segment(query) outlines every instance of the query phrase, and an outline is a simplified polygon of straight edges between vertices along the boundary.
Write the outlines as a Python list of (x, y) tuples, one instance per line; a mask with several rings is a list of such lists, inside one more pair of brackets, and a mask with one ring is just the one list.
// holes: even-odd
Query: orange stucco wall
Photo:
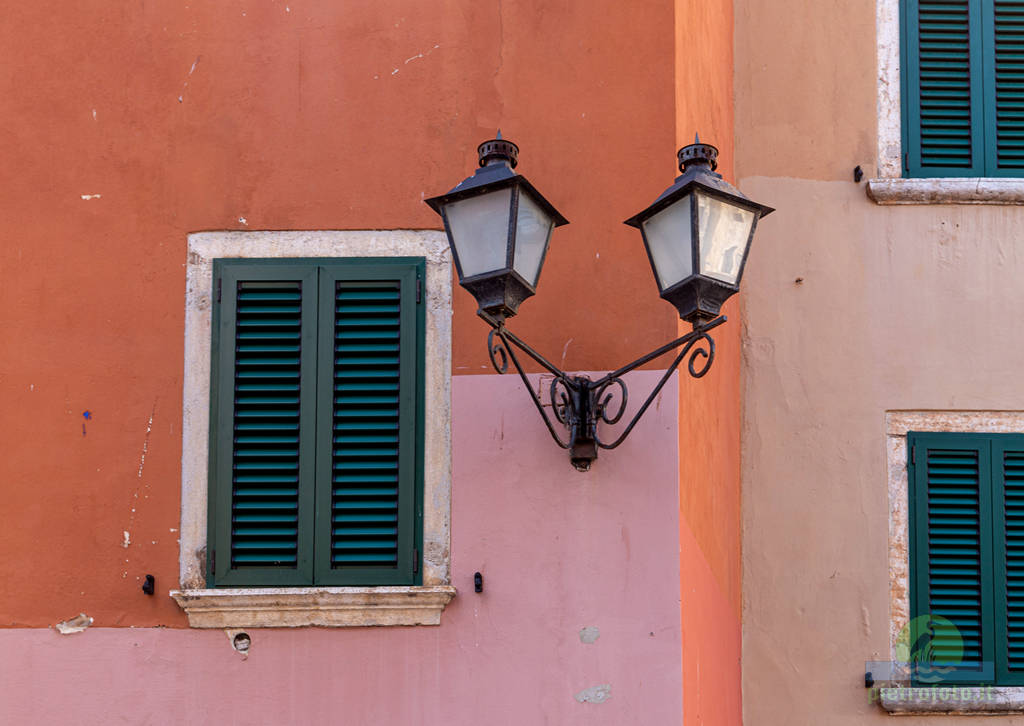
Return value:
[[(681, 385), (680, 467), (682, 513), (737, 615), (740, 610), (739, 487), (740, 318), (737, 298), (732, 298), (722, 311), (731, 321), (714, 332), (717, 345), (715, 365), (699, 384)], [(734, 169), (732, 94), (732, 6), (730, 2), (709, 3), (698, 0), (678, 0), (677, 5), (677, 60), (676, 89), (678, 145), (692, 143), (694, 130), (719, 147), (719, 172), (732, 183)], [(696, 55), (688, 50), (707, 43), (712, 52)], [(690, 325), (679, 321), (679, 335), (688, 332)]]
[[(698, 382), (683, 374), (680, 384), (680, 547), (683, 638), (684, 725), (737, 726), (742, 722), (741, 697), (741, 666), (740, 417), (740, 309), (735, 297), (722, 309), (731, 321), (715, 330), (716, 360), (710, 372)], [(676, 144), (692, 143), (694, 132), (719, 147), (719, 173), (734, 183), (733, 104), (733, 2), (707, 2), (703, 0), (676, 0)], [(693, 54), (694, 47), (707, 47), (707, 53)], [(680, 335), (689, 327), (680, 322)]]
[[(609, 369), (672, 337), (676, 327), (671, 307), (659, 300), (638, 234), (620, 222), (650, 202), (671, 179), (674, 121), (672, 3), (653, 0), (579, 8), (563, 2), (497, 3), (384, 1), (371, 3), (247, 2), (114, 4), (89, 0), (73, 4), (36, 3), (11, 8), (0, 28), (0, 79), (5, 121), (0, 146), (5, 182), (0, 200), (3, 346), (0, 359), (6, 414), (1, 421), (7, 526), (0, 531), (0, 580), (19, 586), (0, 588), (0, 625), (43, 626), (84, 609), (104, 625), (184, 625), (183, 617), (171, 600), (138, 598), (138, 577), (153, 572), (161, 589), (176, 584), (185, 236), (198, 229), (435, 228), (439, 220), (420, 200), (452, 186), (475, 167), (475, 145), (499, 128), (522, 147), (520, 169), (574, 222), (556, 233), (537, 297), (526, 302), (515, 329), (566, 368)], [(483, 327), (468, 295), (455, 291), (454, 372), (489, 372)], [(124, 530), (133, 533), (130, 548), (122, 547)]]

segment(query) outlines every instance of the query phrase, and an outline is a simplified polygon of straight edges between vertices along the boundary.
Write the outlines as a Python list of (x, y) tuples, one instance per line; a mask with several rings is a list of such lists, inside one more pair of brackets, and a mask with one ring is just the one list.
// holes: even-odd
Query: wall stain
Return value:
[(603, 684), (586, 689), (574, 695), (575, 700), (580, 703), (590, 703), (599, 704), (603, 703), (609, 699), (611, 695), (611, 688), (610, 684)]

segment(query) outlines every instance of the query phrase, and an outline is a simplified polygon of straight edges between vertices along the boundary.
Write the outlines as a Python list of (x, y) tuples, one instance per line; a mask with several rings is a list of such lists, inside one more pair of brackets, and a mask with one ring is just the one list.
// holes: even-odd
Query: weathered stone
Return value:
[(219, 628), (231, 630), (261, 627), (439, 625), (441, 612), (457, 592), (453, 586), (404, 586), (400, 587), (290, 588), (229, 588), (171, 591), (171, 595), (187, 614), (191, 626), (199, 628)]

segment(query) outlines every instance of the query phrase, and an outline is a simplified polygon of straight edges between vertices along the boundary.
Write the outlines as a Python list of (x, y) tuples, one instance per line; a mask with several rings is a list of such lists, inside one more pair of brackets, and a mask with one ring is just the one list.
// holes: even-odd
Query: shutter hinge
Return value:
[(414, 549), (413, 569), (413, 573), (416, 574), (419, 572), (419, 552), (418, 548)]
[(911, 462), (912, 464), (916, 464), (916, 445), (911, 447)]
[(211, 551), (211, 563), (212, 575), (216, 575), (216, 551), (215, 549)]
[(903, 152), (903, 167), (904, 171), (909, 172), (909, 152)]
[(222, 285), (222, 279), (218, 277), (216, 288), (216, 299), (217, 303), (221, 303)]
[(416, 279), (416, 300), (417, 304), (422, 303), (422, 281), (418, 276)]

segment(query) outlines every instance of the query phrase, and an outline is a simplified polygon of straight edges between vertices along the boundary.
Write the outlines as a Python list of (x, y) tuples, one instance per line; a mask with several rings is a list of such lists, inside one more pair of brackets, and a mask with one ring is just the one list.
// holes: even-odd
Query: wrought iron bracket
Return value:
[[(499, 374), (507, 373), (510, 362), (516, 370), (553, 439), (561, 448), (568, 449), (572, 465), (579, 471), (587, 471), (602, 449), (614, 449), (624, 441), (653, 402), (675, 370), (688, 358), (687, 369), (692, 378), (702, 378), (709, 370), (715, 357), (715, 342), (708, 332), (727, 321), (724, 315), (695, 325), (693, 331), (598, 379), (567, 374), (506, 328), (504, 320), (482, 312), (478, 315), (493, 328), (488, 335), (488, 351), (492, 365)], [(624, 417), (628, 400), (628, 387), (622, 376), (661, 356), (677, 350), (675, 358), (628, 424), (610, 441), (603, 440), (599, 429), (601, 424), (614, 425)], [(516, 353), (516, 349), (524, 353), (552, 376), (546, 403), (530, 383)], [(561, 437), (555, 423), (564, 430), (565, 438)]]

